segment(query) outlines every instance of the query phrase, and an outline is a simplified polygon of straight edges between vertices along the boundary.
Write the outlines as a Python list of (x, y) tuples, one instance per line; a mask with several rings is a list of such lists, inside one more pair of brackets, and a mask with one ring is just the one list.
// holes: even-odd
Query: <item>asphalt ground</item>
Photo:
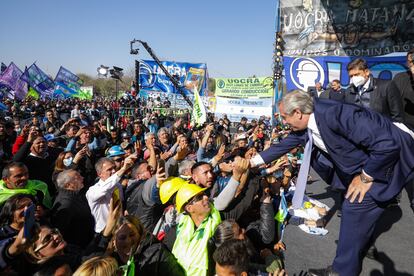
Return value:
[[(289, 276), (306, 276), (308, 268), (324, 268), (331, 264), (336, 254), (336, 247), (339, 234), (340, 219), (337, 215), (338, 206), (334, 203), (336, 199), (338, 203), (339, 194), (330, 190), (330, 186), (320, 179), (316, 173), (311, 172), (312, 180), (307, 186), (306, 194), (328, 205), (331, 209), (327, 215), (328, 223), (326, 229), (330, 232), (324, 236), (318, 236), (307, 234), (294, 225), (287, 225), (284, 236), (284, 241), (286, 245), (287, 249), (285, 253), (285, 264)], [(379, 276), (379, 275), (400, 276), (405, 276), (414, 275), (414, 212), (410, 209), (407, 193), (403, 190), (402, 196), (399, 206), (389, 207), (384, 213), (379, 223), (380, 227), (378, 231), (380, 234), (375, 243), (378, 250), (378, 256), (377, 260), (372, 260), (364, 257), (362, 271), (360, 275)]]

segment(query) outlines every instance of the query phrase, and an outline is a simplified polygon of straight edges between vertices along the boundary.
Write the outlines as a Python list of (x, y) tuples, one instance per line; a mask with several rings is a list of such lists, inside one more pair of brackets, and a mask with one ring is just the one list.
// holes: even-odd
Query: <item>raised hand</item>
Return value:
[(122, 213), (122, 205), (119, 200), (119, 204), (115, 205), (112, 198), (111, 198), (109, 206), (109, 214), (107, 220), (107, 222), (105, 228), (103, 232), (103, 236), (107, 237), (111, 235), (114, 229), (116, 224), (120, 217)]
[(142, 150), (142, 145), (141, 141), (137, 140), (134, 144), (135, 152), (138, 154), (140, 154)]
[(161, 183), (167, 179), (166, 175), (165, 168), (161, 166), (158, 166), (156, 174), (156, 184), (158, 188), (160, 187)]
[(39, 132), (37, 127), (32, 127), (29, 132), (27, 140), (27, 142), (33, 143), (35, 139), (39, 136)]
[(189, 152), (189, 148), (187, 147), (183, 147), (185, 148), (178, 148), (177, 151), (176, 155), (174, 157), (175, 160), (179, 161), (183, 160), (187, 156)]
[(241, 177), (248, 169), (250, 164), (249, 165), (249, 160), (237, 156), (234, 161), (233, 164), (233, 178), (238, 181), (240, 181)]

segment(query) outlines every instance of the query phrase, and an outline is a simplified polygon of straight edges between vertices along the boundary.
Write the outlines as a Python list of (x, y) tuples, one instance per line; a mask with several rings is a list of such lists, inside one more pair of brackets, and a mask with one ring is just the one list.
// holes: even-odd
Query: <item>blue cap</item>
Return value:
[(116, 145), (114, 146), (112, 146), (107, 152), (107, 157), (113, 157), (123, 155), (125, 154), (125, 151), (120, 147), (122, 146)]
[(46, 141), (49, 141), (47, 142), (54, 140), (55, 138), (54, 134), (46, 134), (44, 137)]

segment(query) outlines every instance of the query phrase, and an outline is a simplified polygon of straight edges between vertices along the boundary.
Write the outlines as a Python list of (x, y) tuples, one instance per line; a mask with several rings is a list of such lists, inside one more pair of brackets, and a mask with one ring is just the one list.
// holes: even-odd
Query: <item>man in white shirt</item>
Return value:
[(79, 108), (79, 106), (77, 103), (74, 108), (71, 112), (71, 118), (75, 118), (79, 117), (81, 112)]
[(118, 187), (122, 199), (122, 187), (120, 183), (121, 178), (129, 168), (133, 166), (136, 156), (133, 155), (125, 159), (124, 163), (120, 170), (115, 171), (115, 162), (109, 158), (104, 157), (99, 160), (98, 161), (95, 166), (99, 180), (97, 183), (89, 188), (86, 195), (92, 214), (95, 220), (95, 232), (98, 233), (102, 231), (105, 227), (109, 211), (109, 206), (113, 191)]

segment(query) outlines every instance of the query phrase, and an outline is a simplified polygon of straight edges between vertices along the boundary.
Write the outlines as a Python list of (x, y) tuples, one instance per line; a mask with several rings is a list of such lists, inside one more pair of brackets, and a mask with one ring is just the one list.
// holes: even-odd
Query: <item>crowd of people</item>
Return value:
[[(211, 113), (204, 125), (194, 125), (188, 112), (177, 115), (152, 111), (142, 99), (97, 99), (93, 101), (67, 100), (29, 100), (21, 101), (3, 100), (6, 107), (0, 123), (0, 156), (2, 171), (0, 186), (0, 269), (4, 275), (269, 275), (285, 275), (283, 232), (287, 223), (306, 226), (309, 232), (321, 234), (326, 222), (323, 218), (328, 208), (304, 196), (303, 184), (308, 180), (309, 161), (321, 176), (343, 193), (342, 220), (337, 254), (333, 266), (322, 271), (310, 271), (311, 275), (359, 275), (364, 250), (371, 245), (369, 238), (382, 211), (398, 196), (405, 185), (414, 175), (414, 137), (410, 137), (410, 122), (406, 120), (407, 109), (397, 109), (405, 105), (397, 88), (400, 81), (372, 86), (374, 81), (363, 60), (355, 60), (348, 68), (351, 77), (362, 76), (365, 82), (353, 80), (349, 90), (340, 92), (345, 96), (326, 100), (318, 99), (320, 95), (299, 91), (288, 93), (281, 102), (273, 124), (264, 115), (257, 120), (230, 122), (228, 118), (215, 118)], [(414, 69), (411, 52), (408, 63)]]
[[(266, 168), (249, 170), (249, 159), (287, 134), (288, 130), (281, 122), (272, 130), (269, 119), (264, 117), (250, 122), (245, 118), (233, 124), (226, 118), (215, 121), (211, 113), (205, 125), (196, 126), (191, 123), (189, 114), (185, 112), (178, 116), (145, 109), (145, 102), (125, 100), (119, 102), (112, 100), (82, 101), (71, 99), (67, 100), (46, 100), (4, 101), (7, 108), (0, 123), (2, 180), (0, 186), (1, 221), (0, 236), (0, 268), (10, 275), (53, 275), (61, 270), (66, 275), (92, 275), (91, 270), (98, 266), (109, 273), (96, 275), (112, 275), (134, 271), (138, 274), (151, 275), (214, 275), (216, 262), (226, 266), (228, 261), (212, 255), (227, 240), (242, 240), (256, 273), (283, 273), (283, 243), (278, 243), (277, 222), (274, 218), (279, 206), (280, 187), (288, 187), (298, 165), (293, 154)], [(32, 208), (35, 223), (29, 223)]]

